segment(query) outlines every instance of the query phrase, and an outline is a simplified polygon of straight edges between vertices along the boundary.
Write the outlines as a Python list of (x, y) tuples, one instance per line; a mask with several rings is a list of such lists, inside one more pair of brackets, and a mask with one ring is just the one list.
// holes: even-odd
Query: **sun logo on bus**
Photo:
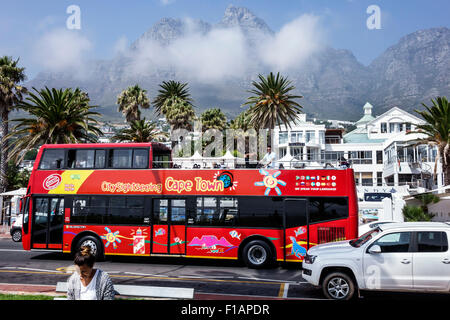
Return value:
[(114, 249), (118, 248), (117, 247), (116, 242), (119, 243), (121, 243), (121, 241), (118, 237), (119, 231), (114, 232), (114, 233), (107, 227), (105, 227), (105, 230), (108, 232), (104, 235), (100, 237), (108, 242), (105, 244), (105, 248), (109, 246), (112, 243)]
[(266, 188), (264, 195), (268, 196), (270, 192), (273, 188), (279, 196), (280, 195), (283, 194), (278, 186), (278, 185), (285, 186), (286, 186), (286, 182), (283, 181), (276, 178), (281, 174), (281, 171), (278, 171), (273, 174), (271, 174), (265, 170), (260, 168), (259, 172), (264, 176), (263, 181), (259, 181), (254, 183), (255, 186), (265, 186)]

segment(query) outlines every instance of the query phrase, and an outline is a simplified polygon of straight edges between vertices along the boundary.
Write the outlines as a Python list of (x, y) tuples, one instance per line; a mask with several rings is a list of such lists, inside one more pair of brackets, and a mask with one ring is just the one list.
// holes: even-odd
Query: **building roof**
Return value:
[(367, 123), (374, 120), (376, 118), (371, 115), (365, 114), (367, 115), (364, 115), (361, 119), (356, 122), (357, 126), (359, 124), (361, 124)]
[(363, 110), (364, 108), (364, 115), (361, 119), (356, 122), (356, 125), (364, 124), (369, 122), (375, 119), (376, 118), (372, 116), (372, 112), (373, 106), (368, 102), (364, 105)]
[(378, 116), (377, 117), (372, 119), (371, 121), (381, 118), (385, 116), (393, 111), (398, 111), (413, 118), (414, 119), (419, 123), (423, 123), (424, 121), (425, 120), (421, 119), (414, 115), (398, 107), (394, 106), (382, 114)]
[(343, 140), (344, 138), (344, 143), (382, 143), (387, 139), (371, 139), (368, 137), (368, 133), (366, 128), (362, 128), (360, 127), (344, 135)]

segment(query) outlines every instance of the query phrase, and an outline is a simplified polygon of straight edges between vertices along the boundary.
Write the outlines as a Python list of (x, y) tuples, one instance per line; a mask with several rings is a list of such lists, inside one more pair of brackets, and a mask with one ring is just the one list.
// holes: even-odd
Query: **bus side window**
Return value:
[(113, 168), (131, 168), (132, 162), (132, 149), (124, 149), (120, 148), (122, 149), (111, 149), (109, 155), (109, 163), (108, 167)]
[(213, 197), (197, 197), (197, 213), (195, 221), (197, 225), (214, 225), (217, 223), (218, 217), (217, 198)]
[(133, 168), (148, 168), (148, 161), (149, 157), (148, 154), (148, 150), (144, 149), (134, 149), (133, 154)]
[(83, 196), (85, 197), (74, 197), (73, 200), (73, 207), (71, 221), (73, 223), (81, 223), (85, 222), (85, 216), (87, 215), (88, 197)]
[(95, 150), (95, 168), (103, 168), (105, 167), (106, 159), (106, 150)]
[(348, 202), (347, 198), (343, 197), (310, 197), (309, 200), (309, 206), (310, 222), (312, 223), (321, 222), (338, 219), (344, 219), (348, 217)]
[(228, 197), (223, 197), (225, 198), (220, 198), (220, 206), (219, 223), (222, 225), (230, 225), (234, 226), (236, 223), (237, 215), (238, 211), (237, 204), (237, 200), (236, 198)]
[(69, 150), (68, 153), (68, 167), (71, 168), (93, 168), (94, 166), (94, 155), (95, 151), (93, 150)]
[(46, 170), (56, 169), (60, 169), (62, 168), (64, 164), (65, 152), (63, 149), (48, 149), (44, 150), (42, 158), (40, 162), (39, 169)]

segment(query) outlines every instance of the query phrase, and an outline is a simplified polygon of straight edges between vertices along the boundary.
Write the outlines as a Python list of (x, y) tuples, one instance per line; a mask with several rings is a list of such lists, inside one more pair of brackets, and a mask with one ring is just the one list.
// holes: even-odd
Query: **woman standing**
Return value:
[(95, 256), (93, 255), (89, 246), (84, 246), (76, 253), (74, 261), (77, 272), (72, 275), (68, 280), (67, 293), (68, 300), (113, 300), (115, 295), (113, 284), (108, 274), (99, 269), (94, 269), (95, 260)]

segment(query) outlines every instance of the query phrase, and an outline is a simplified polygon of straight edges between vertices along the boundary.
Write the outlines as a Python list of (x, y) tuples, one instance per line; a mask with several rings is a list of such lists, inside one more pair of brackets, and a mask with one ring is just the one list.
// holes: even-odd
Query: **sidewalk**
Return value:
[[(3, 294), (33, 295), (63, 296), (63, 293), (56, 293), (56, 285), (40, 285), (18, 284), (14, 284), (0, 283), (0, 293)], [(194, 293), (194, 300), (296, 300), (294, 299), (289, 299), (274, 297), (246, 296), (240, 295), (215, 294), (203, 293)]]
[(62, 294), (56, 293), (56, 286), (46, 285), (34, 285), (14, 284), (0, 283), (0, 293), (5, 294), (19, 294), (24, 295), (28, 294), (37, 295), (49, 295), (53, 296), (60, 295)]
[(0, 225), (0, 239), (3, 238), (10, 238), (11, 240), (11, 235), (9, 230), (10, 230), (8, 226), (6, 226)]

